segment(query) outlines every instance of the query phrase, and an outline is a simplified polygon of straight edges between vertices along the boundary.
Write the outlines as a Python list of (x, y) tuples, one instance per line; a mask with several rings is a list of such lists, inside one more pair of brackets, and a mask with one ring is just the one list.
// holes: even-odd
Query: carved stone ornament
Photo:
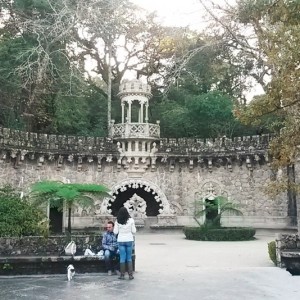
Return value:
[[(111, 194), (118, 194), (120, 190), (120, 192), (126, 191), (129, 188), (137, 189), (142, 188), (147, 192), (151, 192), (152, 194), (156, 194), (155, 201), (159, 203), (160, 208), (159, 211), (159, 215), (175, 215), (174, 210), (170, 208), (170, 204), (165, 195), (160, 188), (156, 185), (152, 183), (145, 180), (137, 179), (129, 179), (121, 182), (117, 184), (111, 188)], [(116, 197), (114, 195), (113, 199), (109, 198), (105, 198), (101, 205), (100, 213), (103, 214), (107, 214), (107, 213), (111, 214), (111, 210), (106, 208), (110, 205), (110, 201), (113, 203)]]
[(147, 206), (146, 202), (143, 198), (139, 196), (135, 193), (132, 197), (123, 204), (123, 206), (127, 208), (128, 211), (133, 218), (146, 218), (146, 210)]

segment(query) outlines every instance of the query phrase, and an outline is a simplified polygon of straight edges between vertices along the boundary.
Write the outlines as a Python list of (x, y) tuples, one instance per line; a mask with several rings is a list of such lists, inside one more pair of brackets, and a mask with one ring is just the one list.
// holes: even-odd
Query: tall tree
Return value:
[[(300, 231), (300, 199), (296, 195), (300, 189), (299, 183), (296, 182), (293, 170), (293, 166), (299, 157), (300, 131), (300, 99), (299, 95), (300, 59), (299, 49), (300, 35), (300, 3), (296, 1), (277, 0), (269, 1), (261, 1), (239, 0), (236, 6), (229, 7), (227, 12), (223, 8), (223, 15), (232, 22), (223, 23), (212, 10), (208, 10), (222, 28), (243, 51), (252, 54), (255, 62), (253, 72), (265, 89), (265, 95), (258, 97), (247, 106), (238, 107), (235, 114), (245, 122), (259, 122), (265, 115), (276, 115), (280, 117), (273, 120), (273, 127), (281, 128), (276, 138), (272, 141), (271, 150), (273, 157), (273, 166), (275, 170), (286, 169), (288, 175), (279, 177), (270, 186), (270, 192), (274, 195), (287, 190), (291, 201), (297, 200), (298, 222), (298, 231)], [(246, 38), (249, 33), (253, 36), (252, 44)], [(239, 35), (244, 28), (249, 28), (244, 34)], [(234, 29), (232, 24), (236, 24)]]
[[(42, 1), (28, 0), (0, 1), (0, 8), (4, 16), (3, 23), (0, 34), (0, 58), (11, 60), (13, 64), (4, 64), (3, 72), (0, 76), (1, 82), (5, 82), (5, 86), (1, 88), (1, 94), (6, 95), (5, 101), (1, 100), (4, 104), (11, 103), (1, 107), (12, 107), (15, 114), (21, 125), (26, 123), (28, 129), (38, 131), (51, 132), (55, 127), (53, 123), (55, 118), (57, 102), (63, 96), (78, 96), (78, 92), (85, 89), (88, 84), (85, 79), (95, 80), (90, 75), (98, 76), (98, 81), (103, 81), (99, 93), (107, 96), (108, 74), (112, 74), (112, 100), (116, 99), (119, 84), (126, 72), (134, 72), (141, 76), (161, 76), (160, 72), (164, 67), (162, 62), (166, 57), (166, 52), (163, 43), (165, 29), (155, 23), (155, 15), (148, 15), (143, 12), (126, 0), (116, 0), (112, 1), (100, 0), (83, 1), (79, 0), (46, 0)], [(10, 100), (7, 91), (15, 91), (14, 104)], [(88, 75), (85, 71), (88, 63), (95, 65)], [(110, 105), (107, 110), (109, 115)]]

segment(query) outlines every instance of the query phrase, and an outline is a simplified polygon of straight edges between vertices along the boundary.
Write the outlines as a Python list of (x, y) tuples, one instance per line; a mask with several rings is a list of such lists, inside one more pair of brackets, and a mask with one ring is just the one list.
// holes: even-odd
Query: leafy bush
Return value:
[(47, 232), (47, 226), (45, 222), (45, 214), (25, 199), (20, 199), (19, 195), (10, 187), (8, 186), (0, 189), (0, 236), (18, 236), (41, 235), (45, 235)]
[(276, 249), (276, 242), (274, 241), (272, 241), (268, 243), (268, 250), (269, 256), (271, 260), (275, 265), (276, 267), (277, 265)]
[(200, 215), (205, 215), (205, 221), (204, 226), (217, 228), (221, 228), (221, 218), (224, 212), (229, 212), (236, 215), (242, 215), (242, 212), (238, 209), (236, 204), (230, 202), (228, 198), (223, 196), (218, 196), (209, 201), (205, 200), (196, 200), (195, 205), (195, 211), (194, 220), (201, 226), (197, 219)]
[(199, 227), (184, 227), (183, 231), (187, 239), (191, 240), (208, 241), (236, 241), (249, 240), (253, 239), (256, 232), (254, 228), (248, 227), (217, 228), (213, 228), (205, 226)]

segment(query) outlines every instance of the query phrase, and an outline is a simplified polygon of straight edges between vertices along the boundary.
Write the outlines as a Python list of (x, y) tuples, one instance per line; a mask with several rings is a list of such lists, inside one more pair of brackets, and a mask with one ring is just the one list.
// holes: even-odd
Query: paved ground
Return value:
[(72, 282), (68, 282), (65, 275), (46, 276), (0, 277), (0, 300), (30, 299), (76, 300), (93, 299), (128, 299), (132, 300), (141, 299), (166, 299), (237, 300), (284, 299), (295, 300), (300, 298), (300, 276), (292, 276), (284, 270), (274, 267), (268, 257), (267, 248), (267, 242), (273, 240), (273, 234), (258, 234), (256, 240), (245, 242), (201, 242), (185, 240), (183, 234), (138, 234), (136, 238), (136, 253), (137, 257), (135, 278), (132, 282), (128, 280), (122, 281), (118, 280), (116, 276), (110, 276), (95, 274), (76, 275)]

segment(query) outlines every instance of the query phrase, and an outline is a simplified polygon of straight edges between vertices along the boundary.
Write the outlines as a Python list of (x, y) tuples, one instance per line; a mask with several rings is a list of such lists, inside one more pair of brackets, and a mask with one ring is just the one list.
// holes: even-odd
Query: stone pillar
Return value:
[(128, 122), (131, 123), (131, 102), (129, 102), (128, 105), (129, 105), (128, 114)]
[(141, 120), (140, 118), (140, 123), (144, 123), (144, 116), (143, 115), (144, 105), (142, 101), (141, 105), (140, 114)]
[(131, 154), (132, 150), (132, 142), (130, 141), (128, 141), (128, 152), (130, 152)]
[(124, 102), (121, 103), (122, 113), (122, 123), (126, 123), (123, 121), (125, 121), (124, 110), (124, 106), (125, 106)]
[(141, 118), (141, 107), (139, 108), (138, 117), (138, 123), (142, 123)]
[(145, 118), (145, 123), (148, 123), (148, 111), (149, 105), (150, 104), (146, 103), (146, 107)]

